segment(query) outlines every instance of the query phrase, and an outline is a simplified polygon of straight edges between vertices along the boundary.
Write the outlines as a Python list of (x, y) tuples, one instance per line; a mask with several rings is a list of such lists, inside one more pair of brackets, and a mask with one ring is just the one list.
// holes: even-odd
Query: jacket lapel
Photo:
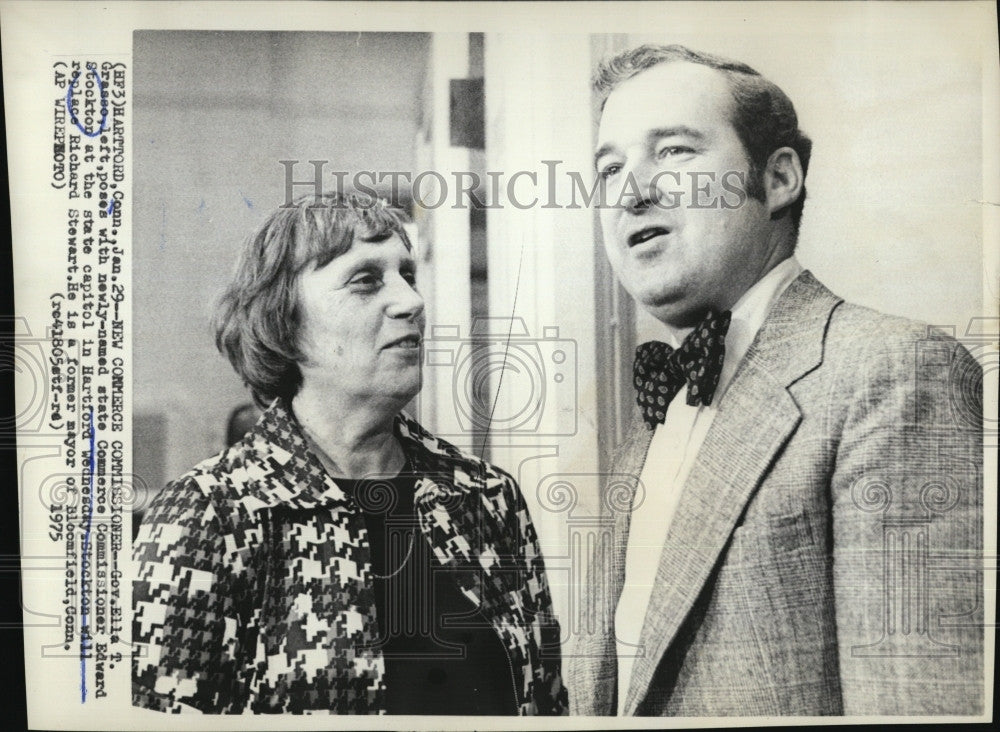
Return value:
[(397, 431), (418, 475), (415, 505), (419, 525), (436, 558), (462, 593), (480, 612), (498, 634), (508, 654), (517, 706), (522, 710), (533, 708), (532, 687), (539, 664), (537, 644), (541, 642), (536, 621), (531, 620), (533, 609), (527, 606), (522, 583), (530, 575), (518, 548), (522, 541), (510, 533), (519, 531), (509, 521), (513, 508), (505, 500), (503, 478), (480, 463), (465, 459), (450, 445), (425, 432), (414, 422), (403, 417)]
[[(476, 469), (479, 465), (464, 458), (455, 448), (424, 431), (417, 422), (398, 414), (393, 427), (416, 475), (414, 502), (418, 523), (438, 562), (448, 570), (461, 592), (495, 626), (502, 617), (525, 616), (521, 595), (510, 584), (507, 571), (500, 571), (511, 542), (502, 534), (508, 523), (502, 514), (509, 509), (503, 501), (486, 497), (500, 495), (499, 479)], [(281, 506), (302, 509), (326, 507), (352, 525), (355, 536), (364, 534), (364, 518), (310, 448), (292, 411), (279, 399), (268, 408), (234, 454), (232, 471), (238, 477), (242, 476), (246, 488), (238, 500), (242, 510), (251, 513)], [(510, 651), (514, 642), (522, 658), (528, 659), (528, 638), (517, 624), (509, 624), (507, 637), (501, 638)], [(531, 664), (518, 668), (530, 681)], [(368, 548), (363, 546), (358, 556), (367, 564)], [(361, 580), (367, 581), (367, 569), (361, 570)], [(517, 700), (519, 707), (525, 701), (521, 692)], [(348, 602), (359, 603), (357, 596)]]
[(506, 518), (509, 507), (503, 502), (500, 482), (485, 471), (476, 469), (479, 465), (464, 458), (450, 445), (425, 432), (416, 422), (402, 416), (397, 423), (397, 432), (418, 476), (415, 499), (418, 522), (437, 560), (448, 569), (463, 594), (491, 621), (509, 611), (519, 611), (520, 594), (509, 583), (506, 571), (501, 571), (512, 547), (511, 537), (500, 533), (511, 528)]
[(796, 279), (774, 305), (720, 403), (718, 411), (686, 481), (666, 539), (640, 637), (643, 655), (635, 661), (624, 712), (633, 715), (648, 691), (658, 665), (707, 580), (749, 500), (766, 475), (773, 460), (795, 430), (802, 416), (787, 387), (821, 364), (826, 327), (833, 309), (841, 302), (806, 271)]
[(586, 571), (586, 591), (581, 599), (584, 605), (579, 612), (584, 628), (569, 657), (572, 682), (570, 690), (575, 715), (606, 716), (616, 714), (617, 649), (614, 628), (615, 610), (623, 589), (626, 550), (632, 506), (646, 454), (653, 434), (635, 414), (636, 418), (629, 429), (625, 441), (615, 449), (602, 502), (602, 517), (598, 527), (597, 547), (590, 557), (591, 562)]
[[(490, 573), (495, 567), (487, 561), (491, 554), (483, 551), (484, 547), (504, 546), (503, 537), (495, 536), (490, 527), (502, 526), (504, 522), (496, 516), (486, 516), (484, 511), (496, 512), (493, 503), (486, 499), (473, 503), (474, 498), (491, 492), (486, 477), (472, 472), (473, 464), (462, 458), (455, 448), (427, 433), (415, 422), (398, 414), (393, 427), (417, 475), (415, 507), (421, 529), (441, 565), (453, 567), (461, 590), (478, 608), (497, 611), (496, 607), (508, 594), (501, 572)], [(244, 510), (252, 512), (277, 506), (306, 509), (325, 506), (355, 514), (350, 501), (310, 448), (294, 415), (282, 400), (276, 400), (266, 411), (235, 454), (233, 472), (245, 478), (246, 491), (239, 500)], [(480, 576), (483, 572), (489, 581), (483, 583)]]
[(633, 505), (640, 477), (653, 433), (642, 421), (637, 419), (632, 426), (627, 440), (616, 454), (611, 467), (611, 475), (617, 480), (604, 499), (605, 508), (612, 513), (613, 523), (613, 546), (608, 556), (611, 563), (610, 570), (610, 592), (605, 595), (610, 601), (610, 614), (613, 619), (616, 606), (624, 586), (627, 541)]
[(310, 509), (322, 506), (346, 505), (349, 501), (343, 491), (329, 475), (309, 446), (298, 422), (287, 403), (278, 398), (271, 404), (234, 452), (230, 469), (236, 481), (244, 486), (243, 494), (239, 499), (242, 508), (250, 513), (264, 509), (284, 506), (299, 509)]

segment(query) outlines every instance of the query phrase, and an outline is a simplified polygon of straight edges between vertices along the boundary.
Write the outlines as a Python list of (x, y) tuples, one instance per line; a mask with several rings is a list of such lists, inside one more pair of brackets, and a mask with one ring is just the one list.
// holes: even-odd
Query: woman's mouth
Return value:
[(420, 336), (416, 335), (408, 335), (391, 342), (384, 347), (387, 348), (398, 348), (406, 350), (418, 349), (420, 345)]

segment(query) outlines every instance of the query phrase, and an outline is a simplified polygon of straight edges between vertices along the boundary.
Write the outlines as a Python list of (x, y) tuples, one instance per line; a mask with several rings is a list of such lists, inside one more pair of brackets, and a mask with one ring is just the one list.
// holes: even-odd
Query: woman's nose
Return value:
[(422, 314), (424, 309), (424, 299), (411, 283), (401, 276), (394, 278), (390, 302), (388, 308), (388, 314), (392, 317), (413, 319)]

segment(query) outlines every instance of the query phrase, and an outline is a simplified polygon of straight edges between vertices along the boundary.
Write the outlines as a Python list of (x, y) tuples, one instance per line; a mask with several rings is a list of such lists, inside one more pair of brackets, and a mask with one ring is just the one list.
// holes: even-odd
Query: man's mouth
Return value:
[(395, 340), (387, 344), (384, 348), (418, 349), (420, 345), (420, 336), (416, 335), (408, 335)]
[(632, 234), (628, 238), (628, 246), (631, 248), (642, 244), (658, 236), (665, 236), (670, 234), (670, 230), (664, 227), (646, 227)]

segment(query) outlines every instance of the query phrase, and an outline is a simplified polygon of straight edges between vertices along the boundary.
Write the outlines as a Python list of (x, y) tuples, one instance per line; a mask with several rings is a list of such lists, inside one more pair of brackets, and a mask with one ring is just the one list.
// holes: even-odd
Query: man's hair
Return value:
[(305, 359), (299, 345), (300, 312), (297, 283), (299, 275), (308, 268), (321, 268), (350, 249), (356, 237), (365, 241), (382, 241), (396, 234), (410, 251), (412, 246), (404, 229), (405, 217), (401, 211), (391, 208), (384, 200), (354, 193), (317, 195), (303, 196), (273, 212), (245, 242), (230, 284), (221, 297), (214, 318), (215, 343), (250, 389), (257, 404), (264, 408), (277, 397), (291, 399), (299, 390), (302, 378), (298, 363)]
[[(808, 168), (812, 142), (798, 127), (797, 116), (792, 102), (780, 88), (746, 64), (690, 49), (681, 45), (642, 45), (600, 62), (593, 78), (593, 86), (601, 96), (601, 110), (616, 86), (642, 72), (660, 64), (681, 61), (699, 64), (718, 70), (727, 78), (734, 102), (731, 122), (751, 161), (747, 185), (747, 195), (764, 201), (763, 172), (770, 154), (778, 148), (787, 146), (795, 150), (800, 159), (804, 176)], [(799, 198), (787, 208), (796, 231), (799, 225), (806, 196), (804, 184)]]

